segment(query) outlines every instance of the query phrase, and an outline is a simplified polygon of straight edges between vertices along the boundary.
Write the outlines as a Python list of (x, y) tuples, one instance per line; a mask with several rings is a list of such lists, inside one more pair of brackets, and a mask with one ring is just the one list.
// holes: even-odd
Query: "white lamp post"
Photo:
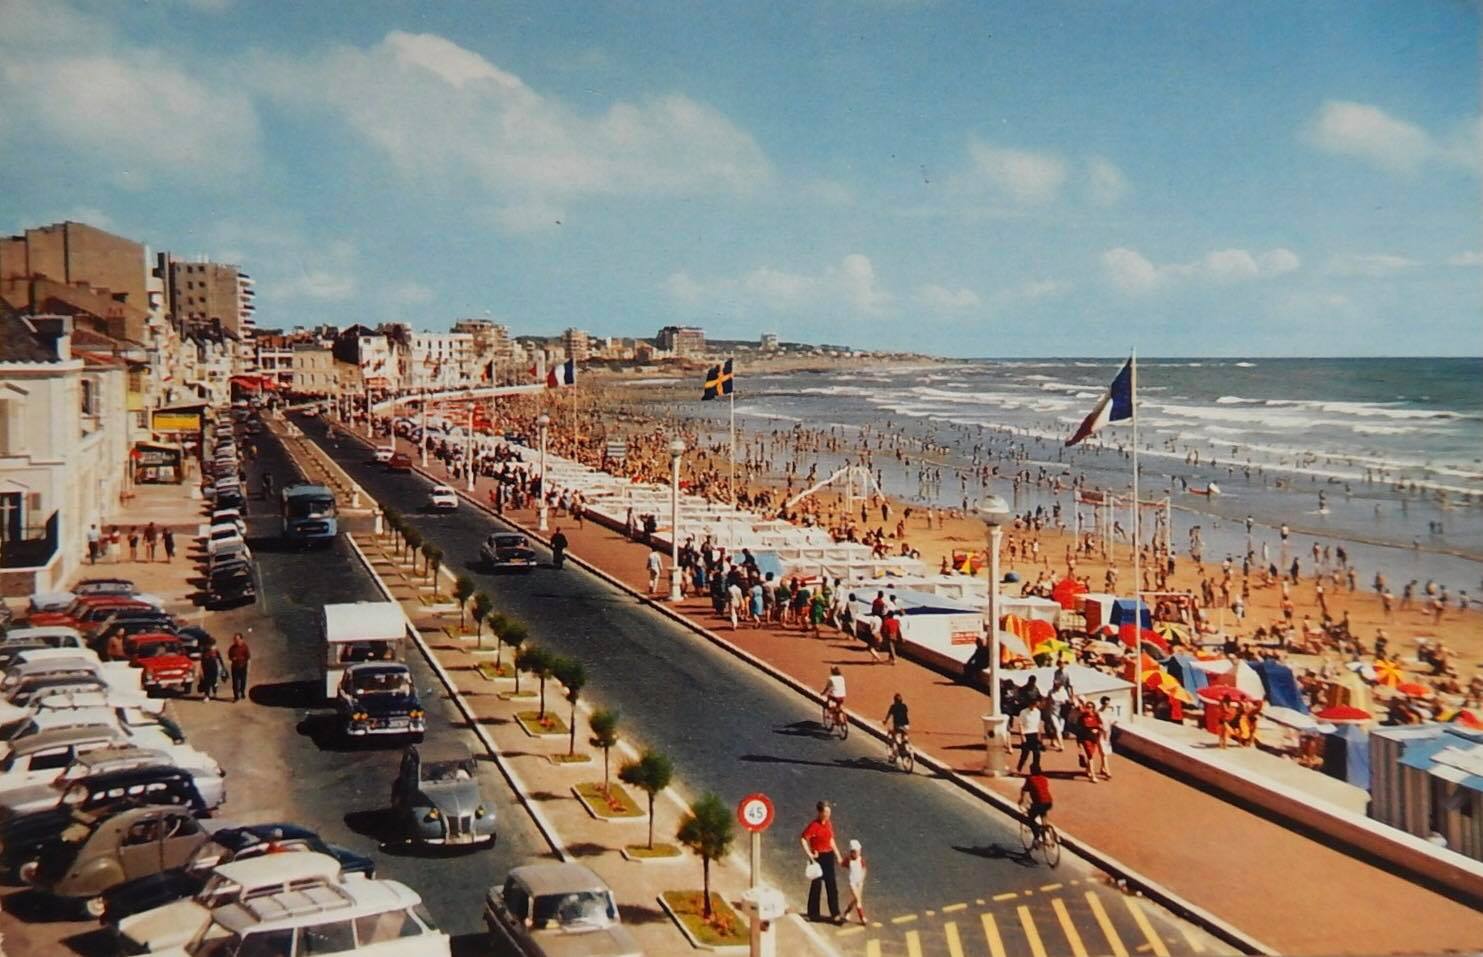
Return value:
[(551, 421), (549, 415), (542, 413), (536, 421), (539, 429), (540, 459), (539, 473), (540, 479), (540, 500), (538, 504), (538, 530), (544, 531), (548, 530), (547, 483), (546, 456), (547, 442), (547, 431)]
[(465, 458), (466, 490), (470, 492), (474, 492), (476, 485), (476, 480), (474, 468), (474, 404), (471, 400), (468, 405), (469, 413), (466, 435)]
[(680, 533), (678, 521), (680, 465), (686, 446), (682, 439), (677, 436), (671, 441), (669, 448), (672, 466), (671, 513), (671, 559), (670, 582), (670, 601), (678, 603), (682, 598), (682, 573), (679, 561), (679, 543)]
[(420, 408), (419, 442), (420, 450), (420, 463), (423, 468), (427, 468), (428, 462), (427, 435), (426, 431), (427, 425), (427, 396), (425, 390), (421, 397)]
[(1007, 717), (1002, 714), (999, 675), (1001, 655), (999, 628), (1000, 551), (1002, 538), (1002, 527), (1010, 515), (1009, 505), (999, 496), (989, 496), (979, 508), (979, 515), (987, 527), (989, 556), (988, 569), (989, 664), (990, 712), (983, 716), (986, 752), (985, 772), (987, 776), (1001, 776), (1006, 772), (1009, 741)]

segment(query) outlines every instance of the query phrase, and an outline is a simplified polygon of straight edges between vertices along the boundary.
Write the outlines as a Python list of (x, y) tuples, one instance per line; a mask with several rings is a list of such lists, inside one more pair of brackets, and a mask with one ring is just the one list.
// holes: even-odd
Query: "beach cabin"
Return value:
[(1420, 725), (1374, 728), (1370, 735), (1371, 796), (1370, 817), (1424, 839), (1439, 835), (1449, 849), (1477, 860), (1483, 860), (1483, 732), (1454, 725), (1432, 723)]
[[(1134, 684), (1095, 669), (1076, 664), (1069, 664), (1064, 667), (1076, 695), (1097, 702), (1104, 696), (1109, 697), (1115, 720), (1132, 716)], [(1004, 670), (1000, 672), (1001, 677), (1010, 681), (1018, 688), (1024, 687), (1032, 674), (1042, 694), (1049, 692), (1053, 685), (1055, 669), (1050, 666), (1024, 669)]]
[(344, 670), (350, 665), (363, 662), (400, 660), (407, 627), (406, 619), (399, 605), (393, 602), (359, 602), (324, 605), (322, 617), (322, 652), (324, 691), (326, 698), (334, 698)]

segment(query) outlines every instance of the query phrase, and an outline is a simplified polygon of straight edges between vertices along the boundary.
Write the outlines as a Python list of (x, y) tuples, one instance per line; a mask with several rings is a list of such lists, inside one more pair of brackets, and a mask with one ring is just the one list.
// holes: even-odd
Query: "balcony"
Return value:
[(0, 541), (0, 569), (38, 568), (47, 565), (57, 550), (58, 542), (59, 515), (54, 511), (42, 526), (26, 526), (21, 539)]

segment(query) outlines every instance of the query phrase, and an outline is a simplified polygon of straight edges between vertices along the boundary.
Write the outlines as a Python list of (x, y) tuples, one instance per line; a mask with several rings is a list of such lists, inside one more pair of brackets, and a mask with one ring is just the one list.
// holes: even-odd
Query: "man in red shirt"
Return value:
[(251, 652), (241, 632), (235, 634), (229, 646), (227, 657), (229, 663), (234, 703), (242, 700), (247, 694), (247, 676)]
[(838, 924), (843, 922), (840, 912), (835, 871), (835, 865), (839, 855), (831, 820), (832, 812), (828, 801), (820, 801), (817, 805), (817, 816), (804, 830), (801, 836), (801, 843), (810, 860), (821, 868), (818, 876), (813, 878), (810, 885), (808, 901), (808, 920), (815, 922), (822, 920), (820, 912), (820, 894), (821, 888), (827, 891), (827, 898), (832, 922)]
[(1027, 812), (1027, 817), (1036, 840), (1040, 841), (1043, 823), (1054, 804), (1048, 778), (1037, 768), (1033, 768), (1031, 774), (1025, 779), (1021, 793), (1022, 802), (1027, 795), (1030, 803)]
[(881, 637), (891, 663), (896, 663), (896, 649), (901, 639), (901, 625), (894, 612), (888, 610), (882, 622), (880, 630)]

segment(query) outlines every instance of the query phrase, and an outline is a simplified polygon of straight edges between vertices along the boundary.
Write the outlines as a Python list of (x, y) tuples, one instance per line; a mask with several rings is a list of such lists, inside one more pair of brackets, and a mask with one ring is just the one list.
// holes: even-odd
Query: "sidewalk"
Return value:
[[(1357, 954), (1475, 950), (1483, 940), (1483, 913), (1155, 770), (1128, 760), (1113, 760), (1115, 780), (1095, 785), (1073, 779), (1077, 769), (1075, 753), (1047, 753), (1045, 767), (1057, 781), (1056, 821), (1069, 833), (1284, 954)], [(874, 664), (861, 644), (834, 633), (818, 639), (770, 628), (729, 631), (704, 599), (687, 599), (673, 609), (808, 687), (822, 686), (831, 664), (843, 667), (849, 685), (851, 710), (871, 720), (884, 714), (894, 692), (902, 693), (912, 709), (913, 744), (959, 774), (1014, 801), (1020, 782), (985, 778), (980, 715), (987, 709), (985, 696), (914, 663)], [(593, 564), (639, 593), (647, 591), (646, 548), (591, 522), (582, 527), (552, 512), (551, 527), (561, 526), (570, 541), (569, 552)], [(537, 523), (534, 510), (506, 511), (504, 517), (533, 530)], [(474, 495), (485, 501), (492, 483), (481, 478)], [(399, 447), (416, 452), (410, 444), (399, 440)], [(435, 462), (428, 471), (443, 474)]]

